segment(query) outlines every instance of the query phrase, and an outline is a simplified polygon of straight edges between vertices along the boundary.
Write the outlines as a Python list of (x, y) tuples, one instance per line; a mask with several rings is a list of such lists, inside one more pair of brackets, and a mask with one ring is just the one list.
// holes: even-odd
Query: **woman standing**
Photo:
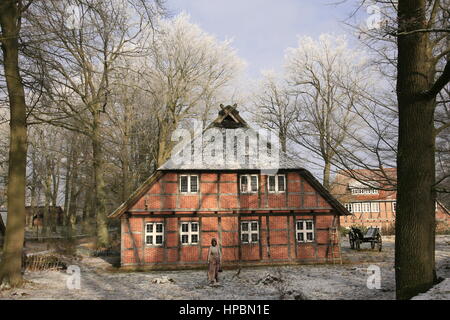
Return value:
[(208, 252), (208, 262), (209, 266), (208, 275), (208, 281), (212, 284), (216, 284), (218, 281), (218, 273), (221, 268), (221, 254), (219, 246), (217, 245), (217, 241), (214, 237), (211, 241), (211, 245)]

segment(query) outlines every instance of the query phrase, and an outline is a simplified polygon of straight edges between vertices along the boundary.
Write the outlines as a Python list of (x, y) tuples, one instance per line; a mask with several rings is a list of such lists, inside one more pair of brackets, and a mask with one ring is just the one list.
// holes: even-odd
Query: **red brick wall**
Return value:
[[(216, 238), (221, 246), (224, 263), (241, 261), (246, 262), (294, 261), (317, 262), (324, 262), (326, 257), (330, 258), (329, 231), (333, 219), (333, 215), (297, 215), (282, 215), (234, 216), (200, 216), (180, 217), (176, 216), (154, 217), (132, 216), (128, 218), (122, 218), (122, 265), (178, 264), (206, 264), (207, 252), (212, 238)], [(200, 240), (198, 245), (181, 245), (179, 229), (182, 221), (196, 221), (200, 223)], [(147, 222), (163, 222), (165, 226), (165, 240), (163, 246), (151, 246), (145, 245), (145, 233), (144, 229)], [(295, 228), (296, 219), (310, 219), (314, 221), (315, 229), (315, 240), (311, 243), (300, 243), (296, 241)], [(259, 242), (250, 244), (242, 243), (239, 238), (239, 221), (259, 221)], [(128, 229), (128, 222), (131, 228), (131, 235)]]
[[(185, 195), (178, 193), (179, 175), (174, 173), (165, 173), (129, 211), (130, 217), (122, 217), (122, 265), (163, 265), (171, 266), (178, 265), (205, 264), (209, 245), (212, 238), (218, 239), (221, 246), (224, 263), (236, 263), (240, 261), (249, 263), (279, 261), (324, 262), (329, 251), (329, 229), (333, 220), (332, 208), (298, 172), (288, 172), (286, 176), (287, 192), (276, 194), (268, 193), (266, 176), (259, 176), (259, 192), (255, 194), (239, 194), (238, 173), (200, 173), (200, 193)], [(181, 245), (179, 229), (181, 221), (198, 221), (200, 226), (200, 240), (198, 245)], [(164, 222), (164, 245), (158, 247), (145, 245), (145, 222)], [(295, 232), (295, 223), (296, 219), (312, 219), (315, 224), (315, 241), (311, 243), (297, 243)], [(240, 221), (259, 221), (259, 242), (250, 244), (240, 243)], [(131, 228), (131, 234), (128, 229), (129, 223)], [(236, 213), (239, 208), (241, 214)]]
[(142, 210), (158, 213), (156, 212), (179, 210), (194, 211), (219, 211), (223, 209), (268, 209), (272, 210), (281, 209), (295, 210), (302, 209), (314, 209), (331, 210), (331, 207), (322, 196), (318, 194), (311, 185), (296, 172), (286, 173), (287, 193), (268, 193), (266, 175), (259, 175), (259, 192), (252, 194), (239, 194), (238, 173), (200, 173), (200, 192), (193, 194), (178, 194), (179, 180), (179, 174), (173, 173), (167, 173), (157, 182), (148, 191), (129, 211)]

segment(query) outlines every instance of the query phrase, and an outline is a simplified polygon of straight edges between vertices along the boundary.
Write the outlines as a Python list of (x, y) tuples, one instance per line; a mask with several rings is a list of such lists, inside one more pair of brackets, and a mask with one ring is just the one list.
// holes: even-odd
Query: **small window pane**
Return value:
[(258, 229), (258, 223), (257, 222), (253, 222), (251, 225), (251, 230), (253, 231), (257, 231)]
[(162, 244), (163, 242), (163, 237), (161, 235), (157, 235), (155, 238), (155, 244)]
[(191, 231), (193, 232), (197, 232), (198, 230), (198, 223), (192, 223), (191, 226)]
[(153, 236), (146, 236), (146, 244), (151, 244), (149, 245), (153, 244)]
[(297, 238), (299, 242), (303, 242), (304, 240), (304, 234), (302, 233), (297, 233)]
[(194, 193), (198, 192), (198, 176), (192, 175), (194, 176), (190, 176), (191, 184), (190, 182), (191, 188), (190, 192)]
[(258, 191), (258, 177), (254, 175), (252, 176), (251, 177), (251, 191), (254, 192)]
[(248, 190), (248, 180), (247, 176), (241, 176), (241, 192), (247, 192)]
[(258, 234), (253, 233), (254, 234), (251, 234), (252, 243), (253, 242), (257, 242), (258, 240)]
[(274, 192), (275, 190), (275, 176), (270, 176), (268, 177), (269, 181), (268, 179), (269, 183), (269, 191)]
[(191, 236), (191, 242), (194, 243), (198, 243), (198, 235), (194, 234), (192, 235)]
[(298, 221), (297, 224), (297, 229), (299, 230), (303, 230), (303, 222), (302, 221)]
[(186, 176), (181, 176), (180, 181), (180, 192), (188, 192), (188, 177)]
[(146, 232), (148, 233), (153, 232), (153, 224), (147, 224), (146, 227)]
[(313, 239), (313, 233), (308, 232), (307, 235), (307, 239), (308, 241), (312, 241)]
[(181, 238), (182, 243), (184, 244), (188, 243), (188, 235), (182, 235)]
[(248, 225), (248, 223), (242, 223), (242, 231), (248, 231), (249, 230)]
[(247, 243), (249, 242), (249, 236), (246, 232), (245, 234), (242, 234), (242, 242)]
[(278, 191), (282, 192), (285, 191), (285, 176), (283, 175), (279, 175), (278, 178)]
[(308, 230), (312, 230), (313, 228), (313, 223), (311, 221), (307, 221), (306, 224), (306, 229)]
[(190, 226), (186, 223), (183, 223), (182, 226), (182, 232), (188, 232), (188, 226)]
[(163, 224), (156, 224), (156, 232), (158, 233), (162, 233), (163, 231)]

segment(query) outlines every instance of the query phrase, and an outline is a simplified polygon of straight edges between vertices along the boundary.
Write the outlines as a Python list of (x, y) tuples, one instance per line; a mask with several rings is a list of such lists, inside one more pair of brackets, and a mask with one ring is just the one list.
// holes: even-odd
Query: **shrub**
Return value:
[(390, 223), (388, 226), (384, 225), (381, 227), (381, 231), (382, 235), (395, 235), (395, 223)]

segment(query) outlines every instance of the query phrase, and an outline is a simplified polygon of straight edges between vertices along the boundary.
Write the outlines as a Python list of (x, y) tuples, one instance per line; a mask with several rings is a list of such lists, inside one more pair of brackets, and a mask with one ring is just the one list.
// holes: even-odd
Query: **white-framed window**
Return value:
[(255, 243), (259, 241), (259, 225), (258, 221), (245, 221), (241, 222), (241, 239), (242, 243)]
[(362, 212), (362, 210), (361, 203), (352, 203), (352, 211), (355, 212)]
[(396, 212), (396, 202), (392, 202), (392, 211), (395, 212)]
[(371, 203), (369, 202), (366, 202), (362, 203), (362, 211), (363, 213), (367, 213), (371, 212)]
[(283, 174), (279, 175), (269, 175), (267, 181), (268, 179), (268, 191), (271, 193), (281, 192), (285, 192), (286, 190), (286, 176)]
[(377, 213), (380, 212), (379, 202), (372, 202), (371, 205), (371, 212)]
[(181, 175), (180, 178), (180, 193), (197, 193), (199, 189), (198, 176), (199, 175)]
[(345, 203), (344, 205), (347, 210), (351, 213), (352, 211), (352, 203)]
[(164, 239), (164, 224), (162, 223), (156, 223), (152, 222), (150, 223), (146, 223), (145, 228), (145, 244), (148, 245), (159, 246), (163, 245)]
[(198, 244), (199, 242), (199, 223), (197, 222), (182, 222), (180, 226), (180, 238), (181, 244), (185, 245), (189, 245)]
[(258, 191), (258, 175), (241, 175), (240, 178), (240, 189), (241, 193), (254, 193)]
[(314, 235), (314, 224), (313, 220), (297, 220), (296, 223), (296, 237), (298, 242), (313, 242), (315, 238)]
[(378, 189), (368, 188), (351, 188), (351, 193), (354, 194), (377, 194), (379, 193)]

